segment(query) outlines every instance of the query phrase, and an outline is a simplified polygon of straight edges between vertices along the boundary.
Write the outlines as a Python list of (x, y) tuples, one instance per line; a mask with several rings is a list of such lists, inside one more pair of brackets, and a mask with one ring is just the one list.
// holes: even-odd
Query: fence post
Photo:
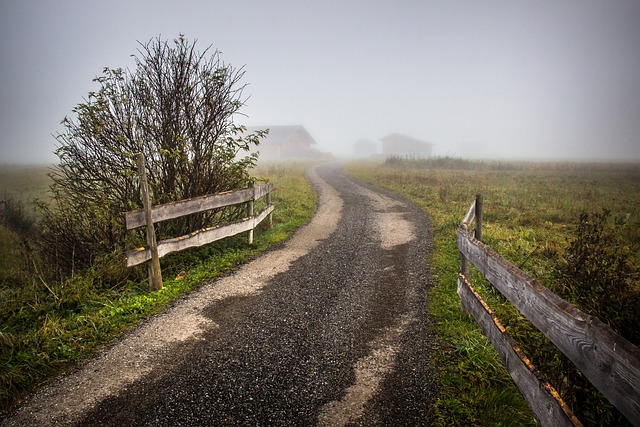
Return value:
[[(462, 314), (470, 314), (468, 308), (467, 310), (466, 301), (463, 296), (463, 286), (464, 286), (462, 278), (458, 275), (457, 284), (457, 292), (460, 298), (460, 306)], [(460, 263), (460, 273), (464, 278), (466, 280), (470, 280), (470, 262), (461, 250), (460, 255), (461, 256)], [(471, 227), (469, 213), (460, 225), (460, 227), (465, 227), (465, 231), (470, 232)], [(475, 200), (473, 204), (469, 211), (470, 213), (472, 208), (475, 213)], [(458, 234), (461, 232), (458, 230)]]
[(476, 223), (475, 234), (475, 238), (480, 241), (482, 241), (482, 237), (483, 215), (483, 196), (477, 193), (475, 203), (475, 217)]
[[(253, 198), (248, 202), (247, 209), (247, 214), (248, 218), (252, 218), (254, 214), (254, 212), (255, 188), (254, 191)], [(248, 232), (248, 243), (249, 245), (253, 244), (254, 230), (252, 227)], [(250, 188), (254, 188), (254, 183), (250, 183)]]
[[(272, 215), (272, 211), (268, 216), (268, 229), (271, 230), (273, 229), (273, 224)], [(271, 205), (271, 189), (270, 189), (266, 196), (267, 207), (270, 207)]]
[[(461, 251), (461, 253), (460, 273), (466, 277), (464, 278), (470, 279), (470, 268), (469, 261)], [(466, 222), (464, 226), (467, 232), (471, 231), (471, 220), (467, 225)], [(476, 202), (477, 204), (477, 199), (474, 203), (473, 208), (473, 209), (475, 213), (477, 208), (475, 204)], [(476, 215), (474, 212), (474, 216)], [(466, 221), (466, 217), (465, 220)]]
[(147, 245), (150, 247), (151, 259), (148, 264), (149, 276), (149, 285), (151, 291), (162, 290), (162, 278), (154, 227), (152, 216), (151, 205), (146, 174), (145, 160), (143, 153), (137, 153), (137, 162), (143, 205), (145, 213)]
[(470, 271), (469, 263), (467, 259), (464, 255), (465, 254), (461, 254), (461, 265), (460, 270), (463, 275), (468, 279), (469, 279)]

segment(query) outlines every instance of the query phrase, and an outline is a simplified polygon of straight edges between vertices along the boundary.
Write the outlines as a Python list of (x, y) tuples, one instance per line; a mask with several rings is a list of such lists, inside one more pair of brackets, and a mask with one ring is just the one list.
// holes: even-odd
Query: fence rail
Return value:
[[(252, 230), (273, 212), (275, 206), (271, 205), (261, 210), (258, 214), (252, 217), (243, 219), (223, 226), (205, 228), (186, 235), (157, 242), (158, 258), (186, 249), (194, 247), (198, 247), (211, 242)], [(150, 260), (152, 256), (150, 248), (139, 248), (133, 250), (127, 251), (127, 267), (135, 266)], [(154, 223), (159, 222), (154, 219)]]
[[(192, 198), (151, 207), (148, 194), (144, 163), (144, 158), (139, 153), (138, 162), (144, 208), (124, 213), (126, 230), (147, 226), (147, 248), (138, 248), (126, 252), (126, 264), (128, 268), (150, 261), (150, 285), (153, 290), (161, 289), (162, 283), (158, 259), (166, 255), (192, 247), (197, 247), (224, 238), (247, 232), (249, 244), (253, 243), (253, 231), (264, 219), (268, 218), (269, 228), (272, 228), (272, 214), (274, 207), (271, 203), (272, 184), (263, 184), (239, 190)], [(175, 218), (218, 208), (235, 205), (247, 202), (247, 216), (241, 220), (220, 226), (201, 229), (186, 235), (156, 242), (153, 224)], [(254, 215), (254, 202), (266, 195), (266, 206), (258, 213)]]
[[(458, 280), (458, 292), (463, 307), (470, 311), (481, 326), (487, 323), (485, 316), (477, 307), (478, 303), (486, 305), (473, 290), (469, 281), (468, 262), (473, 263), (484, 276), (537, 328), (561, 351), (565, 354), (596, 388), (634, 424), (640, 423), (640, 350), (598, 319), (584, 313), (547, 289), (538, 281), (511, 264), (477, 238), (481, 234), (482, 200), (479, 196), (479, 204), (474, 202), (459, 227), (457, 241), (461, 256), (461, 269)], [(517, 373), (522, 369), (513, 368), (514, 358), (503, 355), (505, 345), (491, 338), (497, 334), (483, 330), (488, 335), (500, 354), (510, 373), (542, 425), (580, 425), (578, 420), (570, 413), (555, 391), (547, 384), (541, 383), (549, 396), (542, 405), (535, 402), (541, 398), (535, 393), (531, 393), (531, 384)], [(475, 217), (476, 221), (475, 237), (470, 229)], [(538, 376), (531, 365), (526, 367), (534, 376)], [(550, 408), (553, 404), (559, 408)]]
[[(202, 196), (156, 206), (152, 207), (153, 222), (156, 223), (175, 218), (208, 210), (247, 202), (251, 200), (257, 200), (271, 192), (273, 188), (271, 184), (267, 184), (244, 189)], [(125, 222), (127, 230), (132, 229), (146, 225), (145, 212), (144, 208), (125, 213)]]

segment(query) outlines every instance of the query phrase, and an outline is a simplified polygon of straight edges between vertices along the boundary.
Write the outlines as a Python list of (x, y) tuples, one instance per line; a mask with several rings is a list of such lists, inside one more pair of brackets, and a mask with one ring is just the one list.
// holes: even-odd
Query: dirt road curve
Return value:
[(229, 276), (209, 284), (173, 306), (170, 310), (149, 320), (78, 371), (42, 390), (3, 425), (84, 425), (88, 426), (167, 425), (430, 425), (429, 403), (434, 390), (429, 365), (430, 340), (426, 330), (425, 293), (430, 281), (426, 261), (430, 246), (429, 223), (420, 210), (390, 195), (355, 182), (344, 176), (336, 165), (324, 165), (308, 173), (320, 195), (320, 208), (313, 220), (282, 247), (264, 255)]

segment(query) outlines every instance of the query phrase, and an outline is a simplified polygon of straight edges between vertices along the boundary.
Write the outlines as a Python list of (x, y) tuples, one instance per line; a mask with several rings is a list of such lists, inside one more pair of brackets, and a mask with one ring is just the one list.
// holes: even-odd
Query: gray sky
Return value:
[(424, 0), (364, 1), (336, 0), (228, 1), (44, 0), (3, 0), (0, 5), (0, 163), (55, 161), (53, 133), (63, 130), (60, 122), (92, 90), (98, 89), (92, 80), (105, 67), (132, 67), (130, 55), (136, 52), (137, 43), (161, 35), (163, 39), (172, 39), (182, 32), (203, 49), (210, 44), (222, 51), (224, 60), (237, 67), (246, 65), (247, 93), (252, 95), (239, 122), (250, 126), (303, 124), (318, 142), (320, 150), (350, 152), (352, 142), (362, 138), (377, 139), (395, 131), (434, 143), (436, 154), (480, 158), (514, 157), (640, 160), (640, 0), (539, 0), (432, 1)]

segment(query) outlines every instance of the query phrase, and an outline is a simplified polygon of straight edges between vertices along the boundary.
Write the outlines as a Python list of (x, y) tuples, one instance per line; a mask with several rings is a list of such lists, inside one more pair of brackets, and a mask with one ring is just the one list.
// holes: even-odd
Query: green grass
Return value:
[[(88, 271), (69, 279), (57, 282), (46, 280), (33, 266), (20, 264), (25, 258), (18, 236), (4, 227), (0, 228), (0, 236), (5, 243), (0, 251), (0, 262), (12, 272), (0, 277), (0, 408), (7, 408), (20, 396), (73, 366), (77, 362), (92, 355), (95, 350), (135, 325), (142, 319), (159, 312), (174, 300), (280, 243), (311, 218), (317, 207), (316, 195), (304, 176), (304, 165), (292, 166), (279, 165), (262, 167), (256, 171), (256, 176), (268, 178), (276, 186), (271, 201), (276, 207), (273, 217), (274, 229), (269, 231), (264, 223), (254, 232), (254, 245), (248, 245), (243, 234), (196, 249), (185, 251), (162, 259), (164, 286), (160, 292), (149, 292), (146, 276), (146, 267), (137, 267), (126, 272), (120, 259), (104, 260)], [(125, 277), (115, 283), (108, 277)], [(182, 272), (187, 273), (185, 278), (176, 277)], [(40, 189), (32, 189), (35, 194)]]
[[(473, 320), (461, 312), (456, 290), (456, 280), (460, 257), (456, 245), (456, 228), (477, 194), (484, 194), (483, 240), (511, 262), (555, 291), (554, 285), (581, 212), (601, 212), (603, 207), (611, 210), (616, 230), (627, 242), (634, 273), (638, 273), (640, 230), (640, 164), (535, 163), (519, 162), (476, 162), (459, 159), (444, 158), (418, 161), (393, 160), (384, 164), (354, 163), (347, 166), (347, 171), (357, 178), (400, 194), (420, 206), (431, 217), (435, 247), (430, 263), (436, 275), (436, 284), (428, 296), (430, 315), (434, 321), (434, 333), (441, 338), (435, 366), (439, 370), (442, 384), (442, 395), (436, 404), (436, 413), (441, 425), (531, 425), (535, 423), (532, 415), (504, 368), (497, 354)], [(593, 396), (586, 400), (564, 385), (569, 375), (564, 357), (558, 355), (553, 346), (522, 317), (505, 300), (474, 268), (472, 272), (472, 282), (535, 364), (561, 392), (586, 425), (623, 423), (621, 416), (594, 390), (587, 391)]]
[[(430, 261), (437, 283), (428, 296), (430, 315), (434, 322), (434, 334), (439, 337), (433, 368), (440, 374), (441, 394), (435, 405), (436, 425), (532, 425), (536, 422), (494, 350), (472, 319), (461, 313), (456, 291), (456, 278), (460, 257), (455, 244), (456, 228), (477, 193), (485, 195), (484, 240), (506, 258), (550, 287), (556, 278), (558, 263), (564, 256), (581, 211), (598, 212), (604, 207), (611, 209), (614, 222), (629, 243), (632, 264), (637, 268), (640, 262), (637, 249), (640, 238), (640, 166), (632, 165), (478, 162), (447, 158), (423, 162), (398, 162), (385, 165), (357, 162), (346, 167), (352, 175), (407, 197), (428, 212), (433, 225), (435, 249)], [(105, 262), (80, 276), (57, 283), (42, 280), (26, 258), (19, 234), (0, 226), (0, 374), (0, 401), (4, 408), (20, 396), (67, 369), (144, 318), (162, 310), (175, 299), (281, 242), (311, 217), (316, 208), (316, 197), (303, 175), (304, 166), (270, 165), (257, 170), (255, 175), (268, 178), (277, 186), (272, 198), (276, 207), (273, 231), (260, 227), (251, 246), (240, 236), (163, 258), (164, 290), (149, 293), (144, 266), (125, 272), (120, 262)], [(550, 353), (549, 344), (527, 325), (474, 269), (472, 278), (476, 287), (539, 368), (555, 370), (558, 366), (543, 366)], [(0, 170), (0, 194), (11, 194), (23, 203), (45, 194), (46, 168), (7, 172), (7, 168)], [(586, 424), (617, 424), (621, 418), (594, 392), (592, 409), (582, 409), (580, 416)], [(566, 394), (573, 390), (562, 389), (562, 376), (553, 384)], [(174, 279), (182, 270), (187, 273), (183, 280)], [(114, 282), (104, 277), (125, 277)], [(556, 365), (566, 363), (558, 357)], [(579, 402), (570, 402), (580, 410)]]

